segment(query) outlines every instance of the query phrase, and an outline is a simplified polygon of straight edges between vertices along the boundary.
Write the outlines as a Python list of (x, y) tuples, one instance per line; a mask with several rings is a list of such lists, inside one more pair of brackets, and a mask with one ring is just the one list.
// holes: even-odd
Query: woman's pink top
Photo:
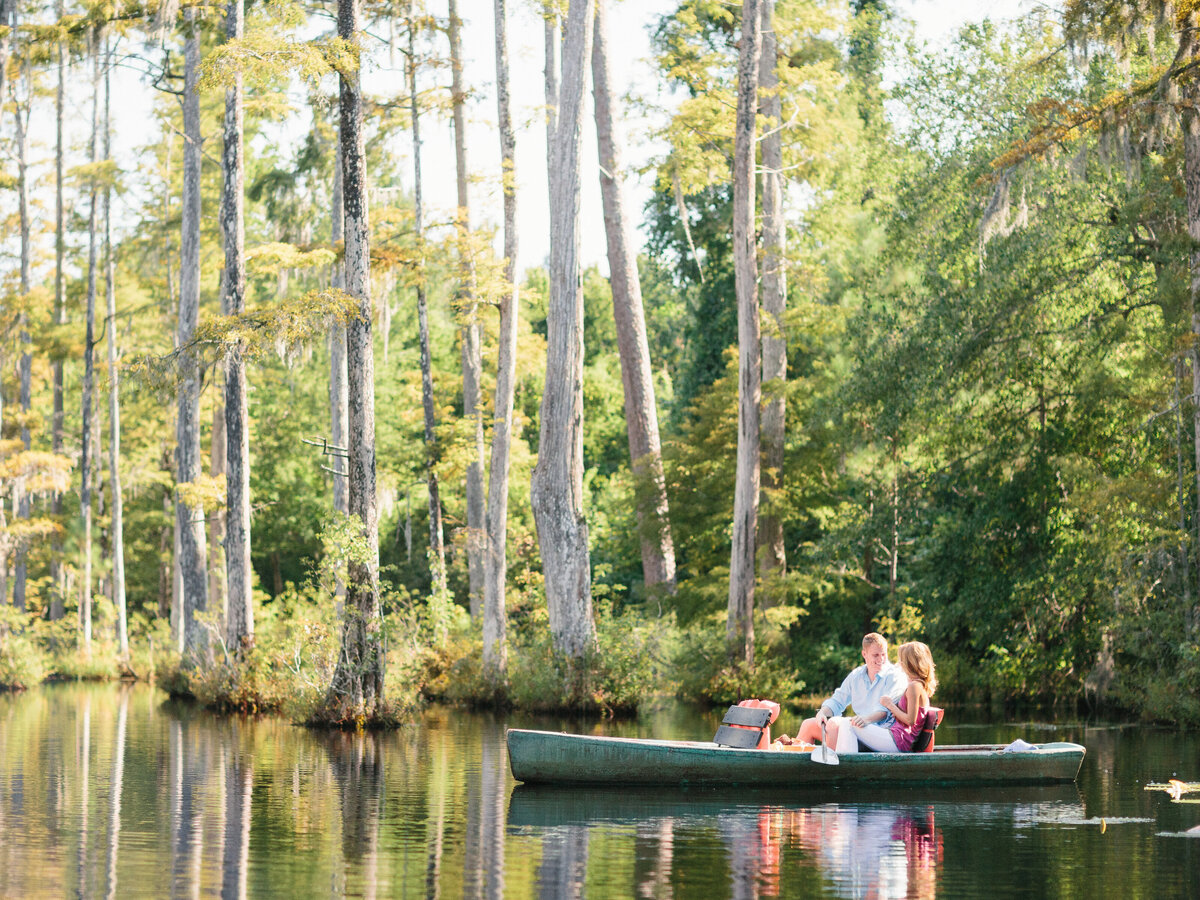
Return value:
[[(891, 733), (899, 752), (907, 752), (911, 751), (915, 739), (920, 732), (927, 710), (919, 707), (912, 726), (906, 726), (897, 718), (891, 726)], [(900, 699), (897, 705), (899, 709), (906, 712), (907, 692)]]

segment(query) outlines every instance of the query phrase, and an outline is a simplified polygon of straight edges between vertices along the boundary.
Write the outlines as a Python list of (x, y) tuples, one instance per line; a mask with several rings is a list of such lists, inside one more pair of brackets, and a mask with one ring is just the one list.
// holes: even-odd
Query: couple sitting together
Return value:
[[(886, 639), (873, 632), (864, 636), (862, 643), (863, 665), (854, 669), (830, 698), (824, 702), (815, 717), (803, 721), (795, 738), (784, 735), (779, 739), (782, 744), (802, 743), (814, 744), (822, 739), (822, 725), (826, 726), (824, 742), (838, 754), (859, 752), (860, 745), (875, 752), (910, 752), (924, 725), (931, 698), (937, 687), (934, 665), (928, 645), (920, 642), (903, 643), (897, 650), (899, 665), (888, 662)], [(849, 705), (854, 710), (852, 718), (841, 715)]]

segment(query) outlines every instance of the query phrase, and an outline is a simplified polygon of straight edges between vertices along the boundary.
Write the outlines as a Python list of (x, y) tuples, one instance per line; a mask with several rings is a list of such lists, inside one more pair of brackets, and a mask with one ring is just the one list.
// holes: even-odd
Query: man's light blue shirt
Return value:
[[(835, 716), (842, 714), (848, 706), (852, 706), (855, 713), (860, 716), (866, 716), (882, 709), (881, 698), (886, 695), (897, 701), (903, 694), (907, 686), (908, 679), (899, 665), (888, 662), (882, 668), (873, 681), (869, 677), (866, 664), (861, 665), (848, 674), (844, 681), (822, 705), (829, 708)], [(889, 711), (877, 724), (888, 728), (895, 720)]]

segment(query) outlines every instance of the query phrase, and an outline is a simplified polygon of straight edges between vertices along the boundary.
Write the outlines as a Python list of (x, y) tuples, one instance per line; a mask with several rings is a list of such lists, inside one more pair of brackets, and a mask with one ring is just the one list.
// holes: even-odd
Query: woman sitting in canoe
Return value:
[(925, 643), (915, 641), (902, 644), (898, 649), (899, 662), (910, 682), (898, 704), (887, 698), (882, 699), (882, 704), (896, 718), (891, 727), (891, 735), (899, 752), (909, 752), (924, 723), (930, 699), (937, 687), (935, 667), (929, 647)]

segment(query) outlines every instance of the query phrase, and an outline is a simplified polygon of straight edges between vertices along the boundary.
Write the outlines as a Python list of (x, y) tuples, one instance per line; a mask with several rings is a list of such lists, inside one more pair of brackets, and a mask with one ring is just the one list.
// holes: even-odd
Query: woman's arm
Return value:
[(882, 698), (882, 703), (895, 717), (903, 726), (911, 728), (915, 721), (917, 713), (920, 708), (919, 699), (923, 692), (920, 684), (910, 683), (905, 691), (907, 711), (903, 710), (889, 698)]

